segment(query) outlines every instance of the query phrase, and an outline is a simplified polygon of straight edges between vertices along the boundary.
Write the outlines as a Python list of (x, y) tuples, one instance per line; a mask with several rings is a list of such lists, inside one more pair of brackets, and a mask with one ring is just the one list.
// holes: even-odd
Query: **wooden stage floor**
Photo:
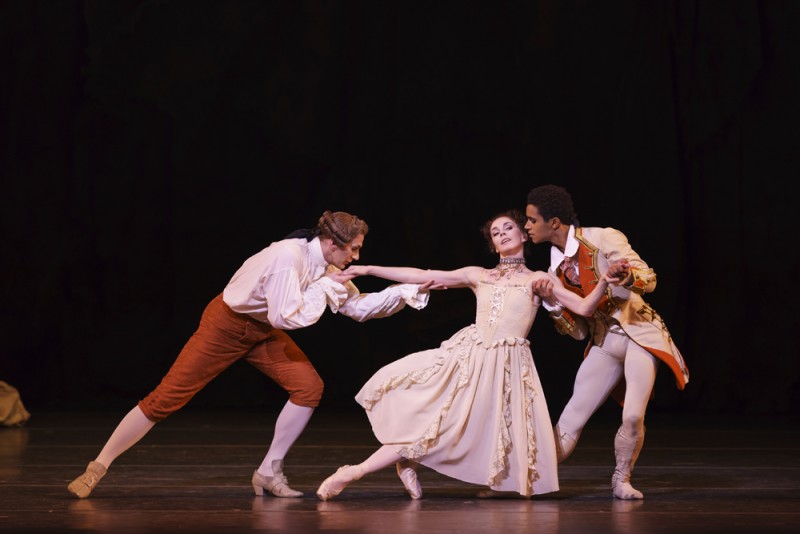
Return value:
[(128, 532), (247, 533), (251, 532), (458, 533), (689, 533), (800, 532), (800, 427), (797, 416), (647, 414), (647, 441), (634, 473), (634, 485), (645, 493), (644, 501), (619, 501), (611, 498), (612, 445), (619, 412), (599, 413), (590, 421), (573, 456), (559, 467), (561, 491), (532, 498), (480, 499), (481, 487), (453, 480), (421, 467), (420, 474), (425, 497), (412, 502), (392, 468), (365, 477), (328, 502), (319, 501), (314, 492), (322, 480), (342, 464), (360, 462), (378, 446), (363, 413), (318, 410), (287, 458), (285, 470), (292, 487), (307, 493), (302, 499), (255, 497), (249, 481), (270, 443), (275, 414), (250, 410), (192, 410), (189, 406), (155, 427), (140, 443), (119, 457), (89, 499), (78, 500), (65, 489), (95, 456), (125, 411), (35, 413), (24, 428), (0, 428), (0, 532), (55, 533)]

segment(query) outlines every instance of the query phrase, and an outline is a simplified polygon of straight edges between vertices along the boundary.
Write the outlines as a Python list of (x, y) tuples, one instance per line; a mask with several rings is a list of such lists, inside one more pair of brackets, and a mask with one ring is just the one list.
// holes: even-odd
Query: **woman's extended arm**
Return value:
[(561, 282), (557, 277), (548, 275), (554, 282), (553, 293), (562, 305), (577, 314), (586, 317), (591, 316), (599, 304), (603, 296), (608, 285), (614, 285), (619, 283), (620, 279), (608, 277), (606, 272), (601, 278), (593, 290), (588, 295), (583, 298), (565, 288)]
[(350, 265), (343, 273), (355, 276), (363, 276), (368, 275), (403, 283), (409, 283), (422, 284), (428, 282), (432, 282), (434, 286), (451, 287), (469, 287), (475, 285), (482, 269), (478, 267), (465, 267), (449, 271), (439, 270), (428, 270), (411, 267), (397, 267), (366, 265)]

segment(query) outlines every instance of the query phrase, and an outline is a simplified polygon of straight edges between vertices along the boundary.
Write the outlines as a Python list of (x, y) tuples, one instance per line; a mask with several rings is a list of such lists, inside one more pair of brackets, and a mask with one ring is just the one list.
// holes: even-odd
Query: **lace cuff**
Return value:
[(337, 313), (339, 309), (346, 301), (348, 297), (348, 292), (345, 286), (334, 281), (326, 276), (324, 276), (316, 282), (310, 285), (306, 291), (306, 299), (311, 299), (316, 302), (326, 302), (331, 311)]
[(419, 290), (419, 284), (398, 284), (394, 286), (399, 292), (400, 296), (405, 302), (409, 306), (418, 310), (426, 307), (429, 299), (430, 293), (426, 291), (421, 293)]

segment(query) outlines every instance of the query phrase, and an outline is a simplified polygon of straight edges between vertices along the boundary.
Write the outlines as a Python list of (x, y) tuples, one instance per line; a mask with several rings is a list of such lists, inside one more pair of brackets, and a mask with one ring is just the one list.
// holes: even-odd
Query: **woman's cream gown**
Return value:
[(384, 366), (367, 381), (355, 398), (366, 411), (376, 438), (385, 445), (394, 445), (399, 454), (448, 476), (470, 483), (484, 485), (496, 491), (514, 491), (524, 496), (558, 491), (557, 462), (551, 420), (527, 338), (538, 308), (530, 291), (530, 280), (521, 285), (497, 285), (485, 279), (478, 285), (475, 323), (460, 330), (437, 348), (414, 353)]

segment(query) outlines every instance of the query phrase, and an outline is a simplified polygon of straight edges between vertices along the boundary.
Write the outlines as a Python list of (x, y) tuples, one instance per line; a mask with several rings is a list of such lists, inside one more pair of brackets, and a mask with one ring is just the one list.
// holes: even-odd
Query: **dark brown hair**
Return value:
[(580, 226), (575, 211), (571, 195), (565, 188), (556, 185), (548, 184), (533, 188), (529, 192), (527, 198), (527, 204), (535, 206), (543, 218), (547, 221), (557, 216), (563, 224)]
[(319, 219), (316, 230), (318, 228), (320, 237), (324, 237), (331, 238), (336, 245), (341, 248), (353, 240), (359, 235), (366, 235), (368, 231), (368, 226), (365, 221), (354, 215), (344, 212), (337, 212), (325, 211)]
[(507, 217), (514, 221), (522, 232), (527, 236), (527, 233), (524, 227), (525, 226), (526, 218), (524, 214), (518, 209), (513, 208), (498, 213), (483, 224), (481, 228), (481, 232), (486, 242), (489, 252), (496, 253), (495, 246), (492, 239), (491, 230), (492, 225), (499, 217)]

